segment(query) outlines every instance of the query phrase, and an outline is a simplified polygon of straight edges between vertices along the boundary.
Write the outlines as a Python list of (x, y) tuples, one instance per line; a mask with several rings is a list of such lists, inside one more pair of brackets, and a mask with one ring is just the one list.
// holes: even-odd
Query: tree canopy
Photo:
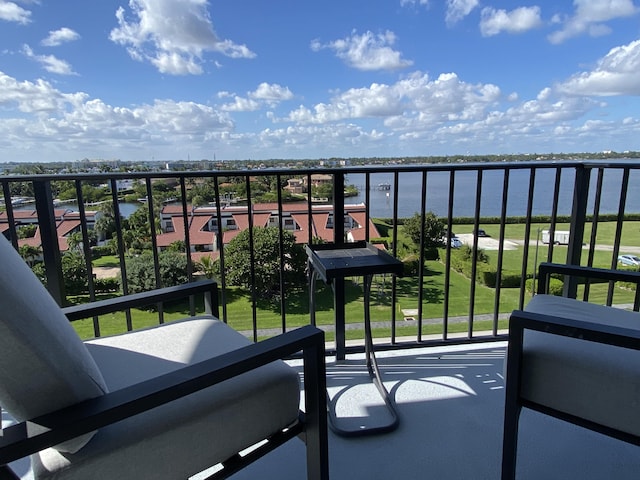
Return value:
[[(126, 266), (128, 286), (130, 293), (136, 293), (151, 290), (156, 288), (154, 265), (152, 252), (147, 251), (139, 255), (127, 259)], [(186, 255), (172, 251), (164, 251), (159, 253), (159, 265), (161, 286), (165, 287), (183, 284), (188, 281)]]
[[(279, 229), (274, 227), (254, 227), (252, 230), (253, 234), (255, 285), (257, 296), (268, 299), (280, 291), (280, 274), (281, 270)], [(225, 266), (228, 282), (233, 285), (251, 287), (251, 259), (249, 253), (250, 230), (246, 229), (239, 233), (228, 245), (225, 249)], [(289, 231), (284, 230), (283, 234), (282, 269), (284, 274), (285, 288), (294, 287), (298, 288), (305, 283), (306, 255), (302, 246), (295, 243), (295, 235)]]
[(435, 213), (430, 211), (425, 213), (424, 224), (422, 226), (422, 219), (420, 214), (416, 214), (404, 221), (404, 230), (406, 233), (416, 245), (420, 245), (421, 237), (421, 231), (424, 236), (424, 246), (425, 250), (444, 246), (445, 244), (446, 229), (443, 221), (437, 217)]

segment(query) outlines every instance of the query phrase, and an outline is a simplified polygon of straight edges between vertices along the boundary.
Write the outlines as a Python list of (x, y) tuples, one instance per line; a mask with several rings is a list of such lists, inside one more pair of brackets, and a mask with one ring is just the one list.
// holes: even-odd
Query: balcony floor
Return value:
[[(505, 342), (468, 346), (422, 348), (381, 353), (377, 355), (386, 387), (395, 399), (401, 419), (400, 427), (392, 433), (356, 438), (344, 438), (329, 432), (330, 475), (332, 480), (421, 479), (498, 479), (500, 475), (504, 394), (503, 366)], [(637, 479), (640, 468), (640, 452), (638, 448), (524, 409), (521, 417), (518, 468), (518, 479)], [(369, 381), (363, 354), (349, 355), (346, 361), (337, 362), (332, 358), (327, 359), (327, 380), (329, 393), (333, 400), (338, 396), (337, 414), (357, 421), (386, 422), (387, 416), (377, 391)], [(306, 479), (304, 443), (295, 439), (233, 476), (234, 480), (272, 479), (285, 480)]]
[[(395, 399), (401, 419), (400, 427), (392, 433), (358, 438), (342, 438), (331, 432), (329, 439), (330, 472), (332, 480), (387, 479), (499, 479), (500, 473), (504, 396), (503, 364), (505, 351), (505, 342), (468, 346), (423, 348), (377, 354), (385, 385)], [(521, 416), (518, 467), (518, 479), (637, 479), (640, 468), (640, 448), (524, 409)], [(351, 355), (343, 362), (327, 359), (327, 380), (330, 397), (340, 396), (337, 406), (338, 415), (361, 417), (371, 415), (371, 421), (385, 422), (387, 418), (377, 391), (369, 381), (363, 355)], [(237, 480), (264, 478), (295, 480), (306, 478), (304, 444), (297, 440), (276, 450), (233, 478)]]

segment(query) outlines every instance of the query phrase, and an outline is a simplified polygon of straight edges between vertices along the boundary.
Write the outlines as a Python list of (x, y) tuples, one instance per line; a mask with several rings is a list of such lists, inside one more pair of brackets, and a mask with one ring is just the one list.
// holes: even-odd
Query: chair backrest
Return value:
[[(97, 366), (73, 328), (55, 301), (8, 241), (0, 234), (0, 370), (0, 405), (17, 420), (22, 421), (107, 393), (107, 387)], [(93, 434), (88, 434), (57, 446), (58, 451), (75, 452), (88, 442)]]

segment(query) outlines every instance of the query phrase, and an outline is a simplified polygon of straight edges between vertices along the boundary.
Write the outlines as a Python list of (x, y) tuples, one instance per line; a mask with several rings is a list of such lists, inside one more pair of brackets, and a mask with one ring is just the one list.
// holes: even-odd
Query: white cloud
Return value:
[(480, 26), (481, 34), (486, 37), (496, 35), (502, 32), (513, 33), (521, 33), (541, 26), (542, 22), (540, 16), (540, 8), (536, 6), (531, 7), (521, 7), (508, 12), (505, 10), (497, 10), (490, 7), (486, 7), (482, 10)]
[(339, 121), (347, 119), (382, 118), (387, 126), (398, 128), (413, 128), (417, 125), (425, 126), (455, 120), (468, 120), (480, 118), (489, 106), (495, 104), (501, 97), (500, 89), (494, 85), (474, 85), (463, 82), (454, 74), (441, 74), (436, 80), (431, 80), (428, 75), (417, 72), (391, 85), (373, 83), (370, 87), (350, 89), (334, 97), (330, 103), (320, 103), (310, 108), (303, 106), (289, 113), (286, 120), (298, 123), (314, 123), (318, 124)]
[(34, 60), (41, 64), (46, 71), (61, 75), (76, 75), (69, 63), (52, 55), (38, 55), (27, 45), (23, 45), (22, 52), (25, 56)]
[(66, 27), (53, 31), (50, 31), (48, 37), (41, 41), (41, 45), (46, 46), (58, 46), (65, 43), (77, 40), (81, 37), (79, 34), (73, 30)]
[(43, 80), (38, 80), (35, 82), (24, 81), (20, 82), (0, 71), (0, 105), (6, 107), (17, 106), (21, 112), (38, 114), (50, 112), (63, 111), (69, 108), (73, 108), (83, 102), (87, 97), (85, 93), (65, 94), (54, 88), (50, 83)]
[(293, 154), (304, 156), (311, 149), (317, 149), (320, 145), (325, 155), (344, 156), (345, 149), (363, 152), (379, 143), (390, 135), (382, 134), (374, 129), (369, 131), (356, 124), (340, 124), (293, 126), (277, 129), (265, 129), (258, 134), (256, 139), (263, 148), (281, 150), (283, 146)]
[(238, 45), (229, 40), (221, 40), (216, 36), (207, 8), (209, 3), (205, 0), (183, 0), (179, 2), (172, 0), (130, 0), (129, 5), (133, 19), (129, 21), (125, 16), (125, 10), (121, 6), (115, 14), (120, 27), (111, 30), (110, 39), (115, 43), (126, 46), (131, 57), (139, 61), (149, 60), (160, 72), (176, 75), (199, 74), (203, 72), (204, 56), (206, 52), (217, 52), (232, 58), (254, 58), (255, 54), (244, 45)]
[[(638, 8), (634, 5), (633, 0), (574, 0), (575, 14), (571, 17), (564, 19), (564, 23), (563, 28), (552, 33), (548, 37), (550, 42), (556, 44), (561, 43), (570, 38), (585, 34), (592, 36), (601, 36), (609, 33), (611, 28), (603, 23), (614, 19), (632, 16), (638, 13)], [(558, 17), (554, 17), (555, 22), (563, 20)]]
[(0, 0), (0, 20), (6, 20), (4, 21), (14, 22), (25, 25), (31, 22), (31, 11), (26, 10), (15, 3), (10, 1)]
[(274, 107), (278, 104), (283, 101), (289, 100), (293, 98), (293, 94), (288, 87), (283, 87), (278, 84), (271, 84), (263, 82), (253, 92), (248, 92), (246, 97), (242, 97), (225, 91), (217, 93), (219, 98), (233, 98), (233, 102), (224, 104), (221, 109), (225, 111), (236, 111), (240, 112), (255, 111), (260, 109), (267, 105), (270, 107)]
[(468, 15), (478, 6), (479, 2), (478, 0), (447, 0), (447, 9), (445, 19), (447, 25), (451, 26), (461, 20)]
[(14, 151), (31, 148), (28, 145), (36, 145), (38, 149), (59, 147), (65, 154), (68, 161), (69, 152), (86, 150), (88, 155), (101, 149), (107, 156), (122, 149), (127, 151), (143, 148), (155, 148), (159, 145), (167, 145), (173, 148), (187, 144), (199, 144), (208, 142), (216, 133), (230, 132), (235, 126), (226, 114), (211, 107), (193, 102), (179, 102), (171, 100), (157, 100), (150, 104), (144, 104), (132, 108), (112, 106), (99, 99), (91, 99), (84, 93), (68, 94), (62, 93), (44, 80), (20, 82), (0, 71), (0, 107), (17, 107), (23, 114), (23, 118), (0, 118), (0, 137), (9, 142), (15, 138)]
[(625, 45), (613, 48), (599, 61), (593, 70), (576, 74), (557, 87), (560, 91), (568, 95), (606, 96), (623, 95), (640, 95), (640, 84), (638, 80), (638, 73), (640, 69), (640, 39)]
[(282, 101), (293, 99), (293, 94), (288, 87), (283, 87), (278, 84), (269, 84), (263, 81), (255, 91), (248, 94), (252, 98), (266, 102), (271, 105), (277, 104)]
[(376, 35), (369, 31), (361, 35), (357, 35), (354, 31), (350, 37), (334, 41), (323, 45), (317, 40), (312, 41), (311, 48), (314, 52), (323, 49), (330, 49), (335, 51), (337, 56), (348, 65), (357, 69), (366, 71), (377, 70), (392, 70), (404, 68), (410, 66), (413, 62), (401, 58), (401, 53), (391, 48), (396, 40), (395, 34), (390, 31)]
[(249, 112), (259, 110), (261, 106), (260, 102), (255, 101), (255, 100), (238, 96), (234, 96), (234, 101), (223, 105), (219, 108), (224, 111), (245, 112)]

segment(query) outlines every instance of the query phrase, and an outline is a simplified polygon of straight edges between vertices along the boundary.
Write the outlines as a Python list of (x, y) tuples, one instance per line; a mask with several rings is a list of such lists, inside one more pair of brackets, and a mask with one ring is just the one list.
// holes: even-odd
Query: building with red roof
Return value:
[[(219, 212), (217, 206), (187, 207), (186, 216), (181, 205), (165, 205), (160, 214), (162, 233), (157, 236), (157, 245), (160, 250), (168, 248), (172, 243), (186, 240), (185, 232), (187, 229), (193, 258), (208, 255), (216, 258), (221, 235), (222, 244), (226, 245), (242, 231), (248, 229), (251, 221), (254, 227), (277, 227), (280, 220), (282, 228), (294, 234), (297, 242), (301, 244), (308, 243), (310, 238), (319, 238), (327, 242), (333, 241), (333, 205), (312, 205), (310, 212), (308, 202), (283, 203), (280, 212), (277, 203), (262, 203), (252, 205), (250, 213), (247, 206), (231, 205), (222, 205)], [(351, 242), (365, 239), (366, 231), (366, 222), (369, 222), (369, 237), (374, 238), (380, 236), (376, 226), (367, 216), (364, 204), (344, 205), (344, 228), (347, 240)]]

